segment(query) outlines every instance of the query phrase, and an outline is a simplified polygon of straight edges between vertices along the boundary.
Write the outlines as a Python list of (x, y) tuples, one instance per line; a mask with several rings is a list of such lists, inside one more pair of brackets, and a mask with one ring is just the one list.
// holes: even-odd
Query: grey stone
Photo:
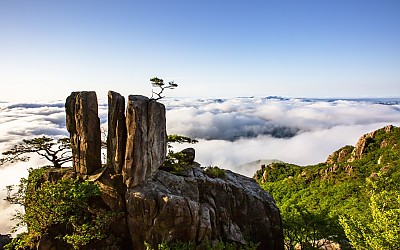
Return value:
[(183, 153), (185, 157), (182, 159), (185, 163), (190, 164), (192, 164), (194, 162), (195, 158), (195, 149), (193, 148), (186, 148), (181, 151), (181, 153)]
[(161, 170), (157, 171), (153, 177), (148, 179), (140, 185), (127, 190), (126, 197), (128, 217), (128, 223), (134, 249), (144, 249), (143, 241), (154, 247), (163, 241), (168, 242), (179, 240), (183, 242), (194, 242), (198, 246), (204, 246), (208, 243), (218, 240), (231, 241), (241, 244), (247, 239), (261, 244), (259, 249), (283, 249), (283, 234), (280, 213), (271, 196), (267, 193), (252, 179), (226, 170), (226, 175), (223, 179), (219, 178), (211, 178), (204, 174), (200, 167), (194, 166), (194, 177), (177, 176)]
[(125, 163), (123, 169), (123, 178), (127, 187), (135, 186), (145, 179), (148, 165), (148, 121), (147, 117), (149, 100), (147, 97), (134, 95), (129, 95), (126, 113), (127, 141), (126, 146)]

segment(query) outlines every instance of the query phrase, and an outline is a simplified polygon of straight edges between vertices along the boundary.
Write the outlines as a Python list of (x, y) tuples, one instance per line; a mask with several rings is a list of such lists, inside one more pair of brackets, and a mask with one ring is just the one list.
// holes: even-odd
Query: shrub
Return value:
[(44, 233), (56, 233), (55, 238), (71, 245), (74, 249), (78, 249), (87, 244), (93, 240), (99, 240), (106, 237), (106, 232), (110, 223), (116, 218), (117, 214), (110, 211), (103, 211), (93, 208), (93, 204), (96, 198), (99, 198), (101, 194), (99, 186), (88, 181), (81, 181), (78, 179), (62, 179), (56, 182), (43, 181), (42, 178), (45, 171), (44, 167), (39, 169), (31, 170), (28, 179), (21, 179), (20, 188), (18, 194), (19, 203), (25, 207), (25, 214), (20, 213), (16, 215), (16, 219), (20, 221), (17, 226), (28, 225), (28, 232), (22, 235), (16, 240), (11, 243), (15, 246), (32, 248)]
[(224, 178), (226, 175), (226, 173), (224, 169), (220, 169), (219, 167), (215, 166), (213, 167), (211, 166), (205, 169), (204, 168), (204, 173), (208, 176), (212, 178)]
[[(259, 244), (255, 244), (251, 242), (248, 242), (244, 245), (239, 244), (235, 243), (229, 243), (221, 241), (212, 244), (208, 243), (202, 248), (200, 249), (211, 250), (255, 250), (258, 248)], [(196, 245), (192, 242), (182, 242), (178, 241), (178, 242), (165, 243), (165, 242), (162, 243), (157, 246), (157, 250), (197, 250)], [(147, 250), (153, 250), (149, 244), (145, 243), (146, 249)]]

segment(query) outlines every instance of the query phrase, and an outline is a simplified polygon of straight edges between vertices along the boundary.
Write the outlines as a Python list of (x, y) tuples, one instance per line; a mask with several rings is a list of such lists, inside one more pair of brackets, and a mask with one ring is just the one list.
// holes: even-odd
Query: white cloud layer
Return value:
[[(329, 154), (341, 147), (348, 144), (354, 145), (359, 137), (363, 134), (377, 129), (389, 124), (400, 126), (400, 99), (333, 100), (317, 99), (290, 99), (275, 97), (265, 98), (241, 98), (221, 100), (203, 100), (199, 99), (167, 100), (165, 104), (169, 107), (167, 123), (168, 132), (180, 134), (199, 139), (199, 143), (192, 146), (196, 149), (197, 155), (196, 159), (204, 165), (217, 165), (223, 168), (228, 168), (251, 177), (259, 166), (254, 169), (239, 169), (239, 165), (259, 159), (276, 159), (302, 165), (314, 164), (324, 161)], [(175, 145), (178, 150), (188, 145)]]
[(276, 138), (288, 138), (301, 133), (330, 128), (341, 125), (349, 126), (356, 125), (368, 125), (374, 123), (386, 123), (398, 120), (399, 112), (399, 105), (387, 105), (379, 104), (377, 100), (362, 101), (352, 100), (321, 100), (299, 99), (267, 98), (236, 98), (238, 99), (216, 100), (169, 100), (166, 105), (170, 107), (168, 114), (168, 128), (170, 133), (183, 133), (192, 137), (204, 139), (218, 139), (234, 141), (240, 138), (246, 138), (257, 137), (261, 135), (269, 135)]
[[(167, 129), (170, 134), (180, 134), (199, 139), (199, 143), (194, 145), (175, 145), (175, 149), (179, 150), (189, 146), (196, 148), (196, 159), (205, 166), (216, 165), (222, 168), (227, 168), (251, 177), (259, 167), (242, 169), (239, 165), (259, 159), (274, 159), (302, 165), (314, 164), (325, 160), (330, 153), (347, 144), (354, 144), (361, 135), (389, 124), (400, 126), (400, 99), (366, 100), (344, 100), (290, 99), (274, 97), (262, 98), (206, 99), (164, 99), (167, 109)], [(39, 102), (37, 103), (0, 103), (0, 153), (22, 140), (45, 135), (57, 137), (68, 136), (65, 124), (64, 102)], [(0, 233), (7, 233), (13, 223), (9, 221), (11, 212), (17, 207), (8, 204), (3, 200), (6, 196), (5, 185), (18, 184), (20, 177), (26, 177), (28, 166), (40, 166), (46, 163), (42, 159), (34, 158), (31, 162), (0, 167)], [(107, 107), (106, 100), (99, 100), (99, 116), (103, 127), (106, 128), (107, 116)]]

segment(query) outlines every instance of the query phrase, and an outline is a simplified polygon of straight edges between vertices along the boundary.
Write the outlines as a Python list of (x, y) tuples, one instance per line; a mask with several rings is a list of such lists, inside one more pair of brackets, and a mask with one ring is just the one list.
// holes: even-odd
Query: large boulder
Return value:
[(70, 134), (71, 145), (73, 158), (73, 165), (76, 172), (85, 175), (92, 174), (96, 169), (101, 168), (101, 142), (100, 121), (98, 115), (98, 105), (96, 93), (93, 91), (85, 91), (81, 92), (72, 92), (70, 96), (67, 98), (65, 106), (66, 110), (66, 126)]
[(183, 149), (181, 152), (183, 156), (182, 161), (188, 163), (188, 164), (192, 164), (194, 162), (195, 158), (195, 149), (193, 148), (185, 148), (187, 149)]
[(169, 242), (174, 241), (193, 242), (199, 246), (218, 240), (234, 242), (241, 244), (248, 240), (260, 244), (259, 249), (283, 249), (283, 234), (280, 213), (271, 196), (263, 190), (253, 179), (225, 170), (225, 176), (220, 178), (214, 178), (207, 175), (195, 162), (187, 176), (179, 176), (160, 170), (156, 172), (154, 176), (137, 186), (128, 190), (126, 194), (126, 204), (128, 215), (128, 224), (134, 249), (145, 249), (143, 241), (155, 247), (163, 241)]

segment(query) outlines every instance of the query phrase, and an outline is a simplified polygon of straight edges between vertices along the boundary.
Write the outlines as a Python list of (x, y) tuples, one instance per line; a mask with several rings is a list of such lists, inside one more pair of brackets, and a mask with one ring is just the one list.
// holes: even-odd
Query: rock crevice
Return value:
[(263, 190), (254, 180), (226, 170), (223, 177), (215, 178), (209, 177), (195, 160), (195, 150), (191, 148), (182, 151), (186, 156), (185, 174), (178, 175), (159, 169), (163, 166), (167, 152), (167, 142), (165, 106), (157, 101), (138, 95), (130, 95), (125, 106), (125, 97), (111, 90), (108, 94), (108, 119), (107, 162), (105, 167), (101, 167), (101, 151), (100, 127), (97, 108), (96, 92), (74, 92), (66, 99), (67, 127), (70, 134), (73, 157), (74, 172), (78, 175), (90, 175), (88, 179), (99, 184), (102, 191), (101, 199), (113, 211), (125, 213), (125, 218), (113, 224), (120, 225), (119, 234), (130, 239), (131, 244), (126, 244), (120, 249), (145, 249), (144, 241), (156, 249), (159, 243), (179, 241), (192, 242), (199, 246), (220, 240), (244, 244), (246, 238), (260, 245), (260, 249), (283, 249), (283, 240), (282, 225), (279, 211), (270, 195)]

